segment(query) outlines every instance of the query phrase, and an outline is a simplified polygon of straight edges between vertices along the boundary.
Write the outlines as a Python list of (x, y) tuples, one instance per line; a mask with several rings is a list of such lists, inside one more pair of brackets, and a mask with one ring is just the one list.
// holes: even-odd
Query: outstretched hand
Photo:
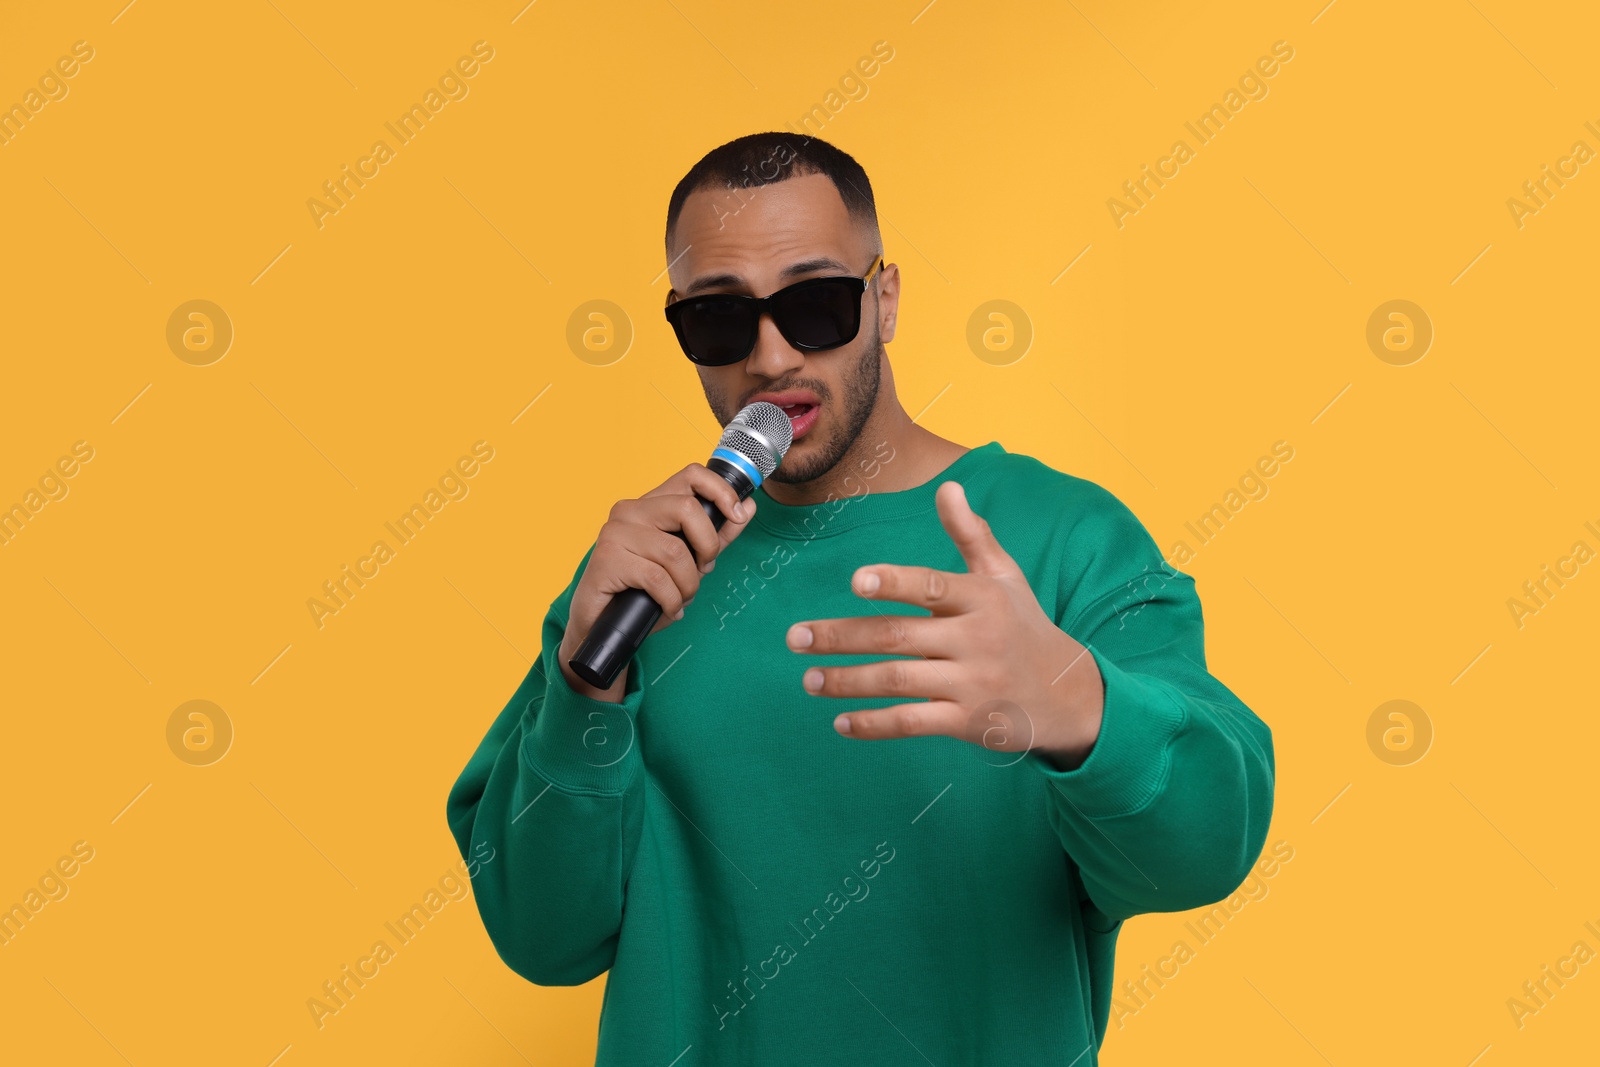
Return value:
[(1018, 564), (1000, 545), (987, 522), (973, 512), (959, 483), (946, 481), (935, 493), (939, 520), (967, 566), (965, 575), (923, 567), (877, 564), (859, 568), (852, 577), (852, 590), (865, 599), (897, 601), (928, 609), (930, 616), (875, 615), (799, 622), (790, 627), (785, 641), (792, 651), (819, 654), (877, 654), (915, 657), (848, 666), (808, 667), (801, 682), (808, 693), (829, 697), (885, 697), (911, 701), (875, 710), (840, 714), (833, 723), (839, 733), (865, 741), (942, 734), (1004, 751), (1037, 750), (1061, 770), (1079, 766), (1098, 737), (1103, 707), (1103, 682), (1094, 657), (1046, 616)]

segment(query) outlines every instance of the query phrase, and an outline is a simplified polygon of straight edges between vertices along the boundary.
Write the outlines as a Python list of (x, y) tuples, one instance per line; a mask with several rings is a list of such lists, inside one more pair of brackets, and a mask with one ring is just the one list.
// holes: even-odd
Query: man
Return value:
[[(824, 142), (776, 133), (742, 137), (707, 154), (676, 187), (667, 212), (668, 316), (721, 424), (756, 399), (786, 407), (796, 439), (775, 473), (745, 502), (699, 463), (612, 509), (593, 546), (544, 619), (542, 654), (491, 727), (450, 792), (447, 819), (463, 855), (492, 846), (472, 885), (493, 945), (513, 970), (539, 985), (583, 984), (609, 969), (598, 1038), (598, 1064), (1094, 1064), (1107, 1027), (1115, 940), (1121, 921), (1140, 912), (1184, 910), (1224, 899), (1246, 876), (1264, 844), (1273, 799), (1274, 763), (1269, 728), (1205, 668), (1201, 610), (1191, 578), (1169, 567), (1138, 520), (1108, 491), (991, 443), (968, 449), (914, 424), (898, 400), (884, 345), (895, 337), (900, 275), (883, 257), (870, 183), (854, 159)], [(662, 620), (609, 691), (585, 685), (567, 665), (612, 594), (643, 588), (663, 607)], [(698, 493), (728, 516), (719, 532), (694, 501)], [(768, 305), (739, 300), (799, 286)]]

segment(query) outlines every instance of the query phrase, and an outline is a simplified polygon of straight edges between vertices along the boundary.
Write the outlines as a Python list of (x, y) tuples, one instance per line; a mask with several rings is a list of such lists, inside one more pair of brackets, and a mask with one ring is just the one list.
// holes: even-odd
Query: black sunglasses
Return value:
[(842, 276), (807, 279), (781, 289), (763, 298), (739, 294), (708, 294), (681, 299), (667, 305), (664, 310), (688, 359), (703, 366), (724, 366), (745, 360), (757, 344), (760, 316), (769, 313), (780, 332), (793, 347), (805, 351), (822, 351), (840, 347), (855, 339), (860, 328), (862, 295), (884, 262), (880, 253), (864, 277)]

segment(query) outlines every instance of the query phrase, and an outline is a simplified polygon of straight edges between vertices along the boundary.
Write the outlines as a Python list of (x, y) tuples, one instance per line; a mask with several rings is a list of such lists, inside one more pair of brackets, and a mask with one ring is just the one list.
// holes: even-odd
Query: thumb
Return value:
[(936, 493), (936, 506), (941, 523), (965, 562), (969, 572), (997, 576), (1010, 573), (1018, 569), (1015, 563), (1000, 545), (992, 533), (989, 523), (972, 510), (961, 485), (956, 482), (946, 482), (940, 485)]

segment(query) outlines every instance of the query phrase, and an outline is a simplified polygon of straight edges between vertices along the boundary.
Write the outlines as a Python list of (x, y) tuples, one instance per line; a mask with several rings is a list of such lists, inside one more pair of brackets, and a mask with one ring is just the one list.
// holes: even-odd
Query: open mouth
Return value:
[(793, 404), (781, 405), (784, 412), (790, 417), (794, 440), (799, 440), (811, 427), (815, 422), (820, 412), (820, 406), (808, 403), (797, 403)]

